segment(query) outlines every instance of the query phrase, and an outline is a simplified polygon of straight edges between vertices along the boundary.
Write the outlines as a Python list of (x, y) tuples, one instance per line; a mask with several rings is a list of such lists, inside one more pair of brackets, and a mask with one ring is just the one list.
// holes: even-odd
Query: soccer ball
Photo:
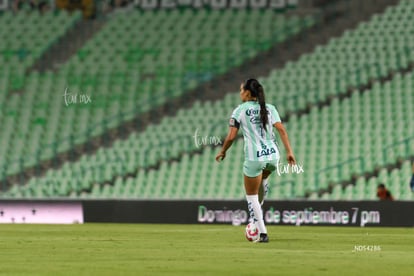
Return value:
[(247, 240), (250, 241), (256, 241), (259, 237), (259, 230), (256, 226), (254, 222), (251, 222), (246, 226), (245, 231), (245, 235)]

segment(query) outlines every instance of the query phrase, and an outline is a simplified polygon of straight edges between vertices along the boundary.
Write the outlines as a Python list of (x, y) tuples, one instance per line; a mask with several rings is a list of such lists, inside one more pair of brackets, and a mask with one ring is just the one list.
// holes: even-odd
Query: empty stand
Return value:
[[(7, 98), (2, 92), (0, 97), (2, 113), (0, 124), (5, 130), (0, 133), (0, 139), (3, 145), (0, 162), (2, 180), (44, 160), (48, 160), (113, 128), (184, 93), (198, 84), (241, 64), (258, 53), (314, 24), (312, 17), (289, 17), (270, 10), (262, 11), (196, 11), (190, 10), (166, 12), (162, 11), (132, 11), (127, 14), (114, 15), (100, 31), (86, 43), (83, 48), (56, 72), (32, 73), (25, 75), (24, 71), (61, 35), (79, 18), (80, 13), (70, 16), (65, 13), (54, 15), (48, 12), (44, 17), (32, 12), (26, 22), (23, 14), (13, 17), (9, 12), (0, 17), (6, 25), (16, 28), (15, 36), (7, 36), (1, 63), (6, 65), (0, 69), (0, 87), (24, 89), (24, 93), (12, 94)], [(147, 164), (151, 164), (168, 155), (154, 153)], [(183, 145), (177, 143), (174, 153), (183, 151)], [(28, 54), (23, 58), (19, 57), (21, 48)], [(35, 33), (35, 27), (43, 31)]]

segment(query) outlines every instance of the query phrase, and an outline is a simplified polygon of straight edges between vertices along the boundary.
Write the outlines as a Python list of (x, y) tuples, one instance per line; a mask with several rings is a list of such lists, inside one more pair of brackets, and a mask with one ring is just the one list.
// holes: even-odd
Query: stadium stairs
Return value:
[[(35, 71), (42, 73), (46, 71), (55, 71), (63, 64), (83, 46), (85, 42), (101, 29), (105, 23), (105, 20), (79, 20), (67, 31), (65, 35), (52, 45), (50, 49), (43, 54), (33, 65), (26, 70), (26, 75), (27, 75)], [(16, 89), (9, 91), (8, 95), (15, 93), (25, 93), (24, 89)]]
[(106, 20), (100, 18), (95, 20), (80, 20), (68, 31), (64, 37), (63, 37), (48, 50), (32, 67), (28, 69), (28, 73), (33, 71), (44, 72), (49, 70), (52, 71), (56, 71), (60, 66), (62, 64), (69, 60), (69, 58), (77, 52), (85, 43), (88, 40), (102, 28), (106, 22)]
[[(119, 126), (81, 145), (76, 146), (69, 151), (58, 155), (53, 158), (8, 178), (2, 187), (16, 183), (23, 178), (27, 180), (32, 176), (41, 176), (50, 168), (59, 168), (64, 162), (77, 160), (84, 154), (91, 154), (101, 147), (108, 147), (117, 139), (122, 139), (132, 132), (144, 130), (147, 125), (159, 122), (163, 116), (173, 116), (179, 108), (191, 107), (195, 100), (221, 100), (227, 93), (235, 91), (235, 84), (250, 76), (265, 76), (273, 69), (282, 67), (289, 61), (297, 60), (302, 54), (311, 52), (318, 45), (325, 44), (332, 37), (340, 36), (345, 30), (355, 27), (359, 22), (369, 19), (372, 14), (382, 12), (389, 5), (397, 4), (398, 1), (383, 0), (379, 1), (372, 0), (368, 1), (342, 1), (338, 0), (320, 10), (319, 19), (315, 26), (297, 35), (261, 54), (239, 67), (209, 81), (188, 92), (184, 95), (164, 105)], [(98, 23), (82, 22), (75, 28), (70, 30), (64, 38), (57, 44), (41, 59), (42, 61), (34, 65), (30, 70), (45, 70), (56, 69), (59, 63), (63, 62), (80, 47), (90, 37), (104, 25), (103, 21)], [(77, 44), (63, 54), (59, 54), (69, 41), (76, 41)], [(84, 31), (80, 39), (74, 39), (80, 26)], [(291, 112), (298, 114), (304, 114), (309, 110), (292, 110)], [(329, 105), (329, 101), (319, 103)], [(291, 113), (287, 113), (286, 121)], [(300, 7), (296, 12), (301, 13)], [(196, 150), (193, 154), (197, 154)]]

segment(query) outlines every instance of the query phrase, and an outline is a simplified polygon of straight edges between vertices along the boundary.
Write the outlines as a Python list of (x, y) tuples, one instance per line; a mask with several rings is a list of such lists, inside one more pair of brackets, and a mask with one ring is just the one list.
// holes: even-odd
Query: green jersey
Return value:
[(266, 104), (266, 107), (268, 115), (268, 124), (265, 129), (264, 129), (260, 119), (260, 106), (258, 102), (254, 101), (248, 101), (241, 104), (233, 111), (230, 121), (230, 126), (241, 128), (244, 136), (244, 144), (245, 160), (254, 161), (267, 161), (279, 159), (279, 151), (275, 141), (275, 136), (273, 132), (273, 124), (281, 121), (280, 117), (275, 107), (270, 104)]

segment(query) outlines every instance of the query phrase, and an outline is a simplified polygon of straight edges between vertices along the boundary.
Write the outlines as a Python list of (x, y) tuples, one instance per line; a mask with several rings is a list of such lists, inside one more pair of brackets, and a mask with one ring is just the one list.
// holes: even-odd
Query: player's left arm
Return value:
[(226, 155), (226, 151), (230, 148), (233, 142), (237, 136), (239, 128), (232, 126), (230, 126), (229, 129), (228, 133), (226, 137), (221, 150), (216, 156), (216, 161), (219, 162), (224, 159)]
[(287, 160), (290, 165), (294, 165), (296, 164), (296, 160), (291, 147), (287, 132), (282, 123), (279, 114), (276, 109), (272, 104), (270, 107), (271, 119), (271, 123), (277, 130), (284, 146), (286, 151), (287, 156)]
[(276, 122), (274, 125), (278, 132), (286, 151), (287, 159), (287, 160), (290, 165), (294, 165), (296, 164), (296, 160), (291, 147), (287, 132), (282, 123), (283, 122)]

